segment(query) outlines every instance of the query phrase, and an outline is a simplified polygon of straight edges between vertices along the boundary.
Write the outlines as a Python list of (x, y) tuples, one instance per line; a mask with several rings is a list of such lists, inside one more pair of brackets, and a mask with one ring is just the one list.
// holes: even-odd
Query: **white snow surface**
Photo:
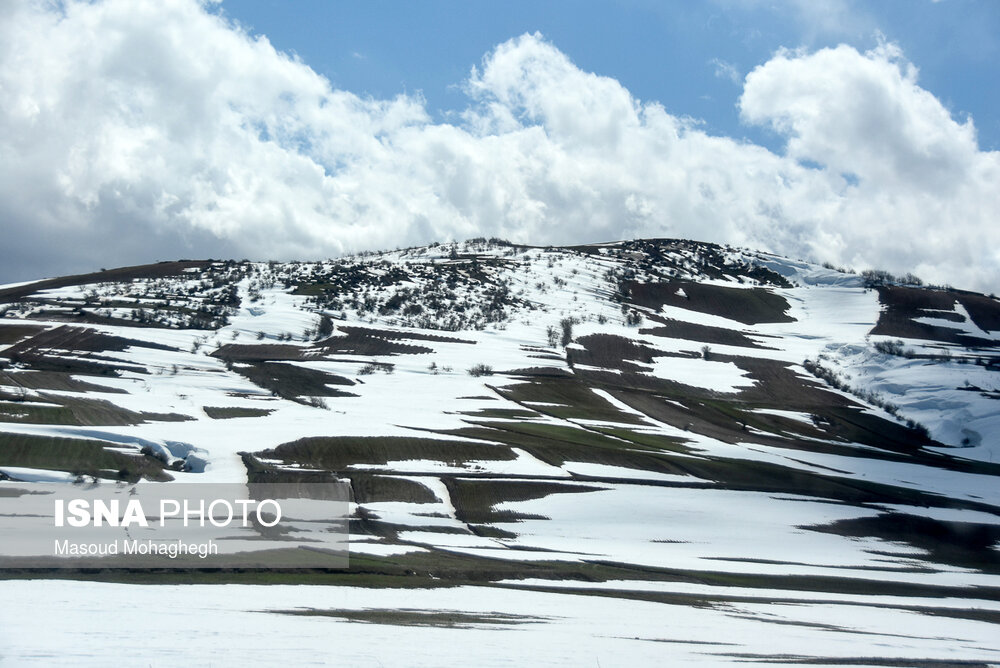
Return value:
[[(39, 580), (0, 582), (0, 660), (4, 665), (147, 666), (273, 665), (420, 666), (579, 666), (584, 665), (623, 666), (677, 664), (766, 666), (773, 656), (851, 659), (872, 651), (904, 661), (920, 659), (998, 661), (993, 624), (922, 614), (920, 604), (931, 610), (957, 602), (920, 601), (916, 610), (890, 605), (879, 607), (834, 599), (794, 600), (780, 604), (746, 601), (704, 607), (524, 590), (513, 587), (462, 587), (435, 589), (375, 589), (317, 586), (185, 585), (128, 585)], [(350, 621), (352, 613), (367, 620), (402, 611), (427, 617), (424, 627)], [(120, 641), (107, 643), (108, 629), (116, 629)], [(435, 615), (463, 620), (449, 627)], [(43, 627), (46, 631), (44, 645), (34, 641)], [(120, 640), (141, 633), (132, 644)], [(690, 588), (675, 583), (681, 593)]]

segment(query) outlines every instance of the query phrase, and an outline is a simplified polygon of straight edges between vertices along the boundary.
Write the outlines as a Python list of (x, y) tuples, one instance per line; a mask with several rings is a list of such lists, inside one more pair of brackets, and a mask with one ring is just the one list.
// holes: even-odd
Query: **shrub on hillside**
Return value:
[(904, 344), (902, 340), (896, 340), (894, 341), (886, 340), (875, 341), (874, 347), (879, 353), (897, 356), (904, 356)]

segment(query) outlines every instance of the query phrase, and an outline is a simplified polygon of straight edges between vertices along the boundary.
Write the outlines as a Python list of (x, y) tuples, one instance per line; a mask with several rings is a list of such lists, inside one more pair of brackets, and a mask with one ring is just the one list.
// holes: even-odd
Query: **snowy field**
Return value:
[(1000, 661), (994, 625), (972, 620), (944, 619), (928, 612), (939, 606), (961, 606), (963, 601), (927, 601), (923, 610), (911, 601), (869, 601), (862, 595), (849, 600), (728, 601), (698, 606), (494, 587), (462, 587), (431, 589), (371, 589), (313, 586), (149, 586), (50, 581), (0, 583), (5, 604), (0, 610), (0, 665), (150, 666), (311, 665), (382, 666), (645, 666), (675, 664), (766, 666), (795, 659), (834, 665), (881, 665), (864, 657), (891, 657), (899, 665), (929, 665), (933, 662), (979, 661), (981, 665)]

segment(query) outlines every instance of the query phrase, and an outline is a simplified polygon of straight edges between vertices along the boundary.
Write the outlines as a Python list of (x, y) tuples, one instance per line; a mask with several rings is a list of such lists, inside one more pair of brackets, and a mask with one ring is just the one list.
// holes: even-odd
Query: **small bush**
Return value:
[(571, 317), (568, 317), (561, 320), (560, 324), (562, 331), (560, 342), (563, 347), (568, 346), (573, 340), (573, 327), (576, 322), (575, 318)]
[(556, 328), (550, 325), (547, 328), (546, 332), (548, 345), (553, 348), (557, 346), (559, 342), (559, 334)]
[(324, 314), (321, 318), (317, 330), (317, 339), (327, 338), (332, 335), (334, 329), (332, 320), (329, 316)]
[(493, 375), (494, 371), (492, 367), (482, 363), (480, 363), (475, 365), (468, 370), (469, 375), (475, 377), (479, 377), (484, 376)]
[(904, 344), (902, 340), (889, 341), (887, 340), (883, 340), (875, 342), (874, 347), (879, 353), (897, 356), (904, 356), (905, 352), (904, 348)]
[(381, 371), (387, 374), (392, 374), (394, 370), (394, 365), (389, 363), (384, 363), (376, 361), (371, 361), (358, 370), (359, 375), (371, 375), (378, 371)]
[(310, 397), (306, 400), (306, 404), (312, 407), (324, 409), (329, 409), (328, 405), (325, 400), (319, 397)]
[(895, 284), (898, 279), (892, 274), (883, 270), (868, 269), (861, 272), (864, 287), (871, 288)]

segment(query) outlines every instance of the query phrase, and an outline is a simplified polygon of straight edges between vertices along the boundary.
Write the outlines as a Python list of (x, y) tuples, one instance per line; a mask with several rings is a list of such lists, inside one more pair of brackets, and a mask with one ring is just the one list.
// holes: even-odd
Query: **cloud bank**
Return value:
[(786, 141), (781, 155), (747, 142), (707, 135), (694, 120), (672, 115), (658, 103), (638, 100), (615, 79), (583, 71), (541, 35), (526, 34), (499, 45), (471, 70), (464, 86), (469, 105), (435, 122), (418, 95), (373, 100), (336, 88), (306, 65), (190, 0), (155, 3), (109, 0), (95, 3), (5, 4), (0, 11), (0, 212), (6, 280), (175, 257), (317, 258), (352, 251), (489, 235), (534, 244), (578, 243), (644, 236), (685, 237), (751, 246), (813, 260), (918, 273), (926, 279), (992, 291), (1000, 286), (1000, 153), (979, 151), (971, 118), (959, 123), (933, 95), (919, 86), (917, 69), (890, 43), (863, 54), (848, 45), (811, 52), (782, 51), (746, 76), (738, 106), (744, 123), (769, 127)]

